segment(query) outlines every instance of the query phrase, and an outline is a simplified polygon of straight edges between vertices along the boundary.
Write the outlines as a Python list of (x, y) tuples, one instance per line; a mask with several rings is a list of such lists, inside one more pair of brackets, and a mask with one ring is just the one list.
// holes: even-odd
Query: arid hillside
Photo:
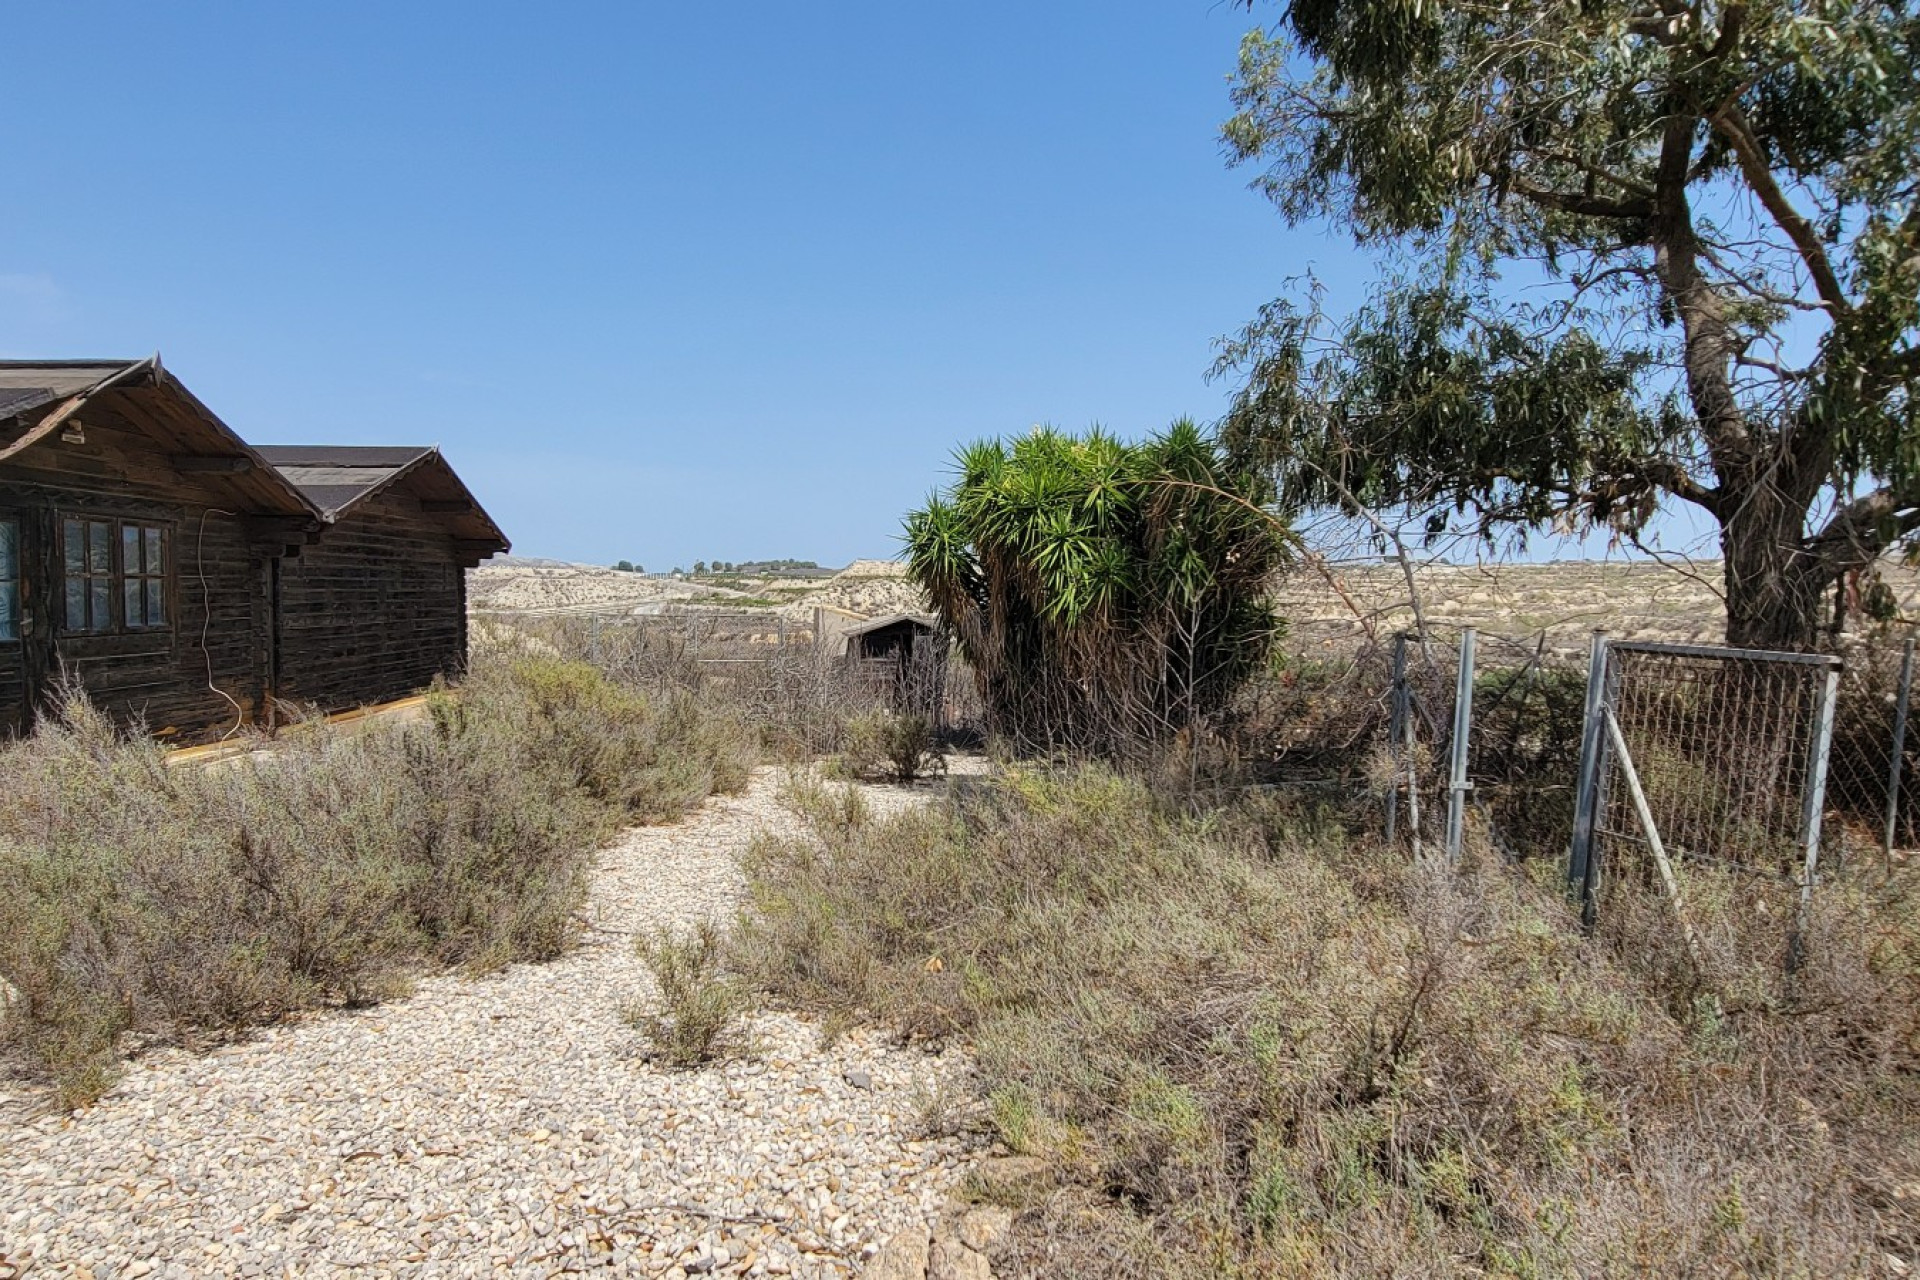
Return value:
[(507, 557), (468, 572), (469, 609), (477, 613), (587, 613), (618, 614), (683, 606), (710, 606), (730, 609), (770, 607), (813, 591), (833, 580), (830, 570), (817, 579), (761, 578), (727, 575), (708, 578), (682, 578), (626, 572), (598, 566), (550, 561), (528, 561)]
[[(1416, 624), (1415, 597), (1428, 625), (1444, 631), (1472, 625), (1489, 635), (1533, 642), (1544, 632), (1549, 650), (1565, 653), (1584, 651), (1593, 628), (1604, 627), (1620, 639), (1713, 642), (1723, 634), (1724, 613), (1718, 593), (1720, 566), (1709, 560), (1677, 568), (1643, 561), (1562, 561), (1541, 564), (1415, 565), (1412, 588), (1398, 563), (1347, 563), (1298, 568), (1277, 584), (1276, 597), (1295, 649), (1337, 648), (1371, 636), (1382, 639)], [(816, 608), (863, 618), (926, 610), (928, 604), (897, 561), (864, 560), (817, 578), (722, 575), (683, 579), (627, 573), (586, 565), (511, 561), (470, 571), (469, 606), (477, 613), (504, 612), (621, 614), (683, 609), (767, 609), (798, 623), (810, 622)], [(1909, 615), (1920, 609), (1920, 572), (1889, 560), (1881, 573)]]
[(510, 559), (483, 565), (469, 573), (469, 606), (475, 613), (645, 613), (688, 608), (733, 611), (755, 608), (776, 611), (795, 621), (809, 621), (816, 607), (863, 617), (924, 610), (925, 602), (897, 561), (859, 560), (841, 571), (823, 570), (818, 576), (721, 574), (682, 578), (630, 573), (589, 565)]
[[(1383, 638), (1416, 625), (1415, 598), (1429, 625), (1444, 631), (1466, 626), (1516, 640), (1534, 640), (1544, 632), (1550, 651), (1583, 652), (1594, 629), (1604, 627), (1618, 639), (1716, 643), (1722, 638), (1725, 612), (1719, 595), (1720, 563), (1704, 560), (1680, 568), (1643, 561), (1564, 561), (1538, 564), (1416, 565), (1410, 587), (1406, 572), (1395, 562), (1298, 569), (1277, 588), (1281, 613), (1289, 620), (1294, 646), (1333, 648), (1370, 635)], [(1889, 560), (1881, 574), (1909, 617), (1920, 604), (1920, 572)]]

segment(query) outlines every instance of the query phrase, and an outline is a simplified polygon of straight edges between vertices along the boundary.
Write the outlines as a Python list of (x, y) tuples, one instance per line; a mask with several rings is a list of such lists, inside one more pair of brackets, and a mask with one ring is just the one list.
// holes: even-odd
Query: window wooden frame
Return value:
[(58, 516), (61, 634), (71, 637), (159, 634), (172, 630), (172, 530), (166, 521), (68, 510)]

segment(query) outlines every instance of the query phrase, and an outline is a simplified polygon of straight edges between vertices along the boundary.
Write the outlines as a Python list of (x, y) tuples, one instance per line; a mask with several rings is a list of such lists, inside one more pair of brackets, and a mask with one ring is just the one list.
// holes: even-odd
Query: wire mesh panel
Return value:
[(1713, 861), (1809, 887), (1817, 848), (1837, 660), (1823, 655), (1781, 654), (1700, 646), (1614, 643), (1601, 645), (1594, 669), (1570, 874), (1593, 912), (1602, 867), (1613, 877), (1644, 871), (1658, 861)]
[(1920, 724), (1915, 724), (1913, 640), (1864, 643), (1847, 651), (1838, 704), (1827, 797), (1829, 820), (1839, 826), (1855, 847), (1878, 847), (1888, 853), (1920, 847), (1920, 740)]
[(1517, 639), (1483, 635), (1474, 696), (1469, 759), (1473, 801), (1496, 845), (1511, 858), (1542, 850), (1565, 850), (1571, 833), (1586, 671), (1565, 654), (1548, 649), (1543, 634)]

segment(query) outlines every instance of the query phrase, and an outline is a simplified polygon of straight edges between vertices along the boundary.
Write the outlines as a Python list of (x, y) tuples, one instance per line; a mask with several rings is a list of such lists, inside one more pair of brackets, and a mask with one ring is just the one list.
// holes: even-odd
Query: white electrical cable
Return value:
[(201, 588), (203, 604), (203, 617), (200, 640), (207, 676), (207, 687), (232, 705), (236, 713), (236, 724), (220, 737), (219, 741), (225, 741), (244, 726), (245, 710), (238, 701), (215, 685), (212, 658), (207, 644), (211, 619), (211, 602), (210, 589), (204, 566), (204, 539), (206, 519), (211, 514), (237, 516), (235, 512), (222, 509), (206, 508), (200, 518), (196, 548), (196, 571)]

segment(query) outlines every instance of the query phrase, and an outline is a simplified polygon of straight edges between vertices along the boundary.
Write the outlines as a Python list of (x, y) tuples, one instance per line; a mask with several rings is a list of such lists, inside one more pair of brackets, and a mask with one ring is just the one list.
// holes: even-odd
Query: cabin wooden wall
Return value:
[[(266, 638), (255, 603), (266, 581), (267, 558), (247, 537), (233, 498), (214, 478), (178, 475), (153, 440), (118, 416), (108, 402), (88, 405), (83, 443), (49, 439), (0, 464), (0, 512), (22, 520), (22, 619), (26, 633), (18, 640), (0, 642), (0, 729), (22, 729), (31, 717), (34, 682), (45, 692), (63, 670), (78, 679), (96, 703), (119, 721), (176, 741), (208, 737), (256, 715), (264, 693)], [(134, 518), (166, 528), (170, 552), (168, 627), (122, 635), (65, 635), (58, 631), (63, 614), (57, 530), (66, 513)]]
[(283, 561), (280, 569), (276, 691), (282, 701), (339, 709), (394, 699), (427, 686), (437, 674), (455, 675), (463, 669), (466, 655), (464, 568), (443, 520), (422, 513), (419, 501), (398, 485), (353, 507), (297, 557)]

